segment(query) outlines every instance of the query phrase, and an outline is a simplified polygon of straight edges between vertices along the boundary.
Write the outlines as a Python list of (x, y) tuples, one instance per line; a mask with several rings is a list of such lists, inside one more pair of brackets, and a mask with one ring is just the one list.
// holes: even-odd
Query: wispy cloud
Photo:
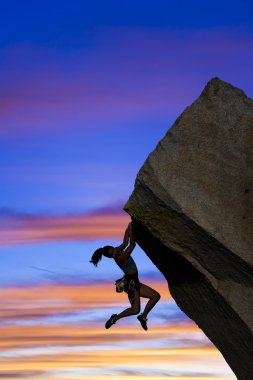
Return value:
[[(99, 283), (93, 282), (80, 285), (56, 285), (44, 285), (30, 286), (6, 287), (0, 288), (0, 292), (1, 298), (0, 323), (4, 324), (13, 323), (16, 321), (29, 321), (30, 323), (37, 320), (43, 323), (43, 318), (63, 315), (71, 312), (74, 313), (82, 311), (86, 312), (96, 309), (101, 310), (104, 308), (112, 307), (121, 303), (126, 303), (126, 299), (125, 294), (121, 295), (114, 292), (114, 282), (104, 281)], [(158, 288), (163, 299), (167, 301), (171, 299), (166, 282), (161, 281), (151, 281), (153, 287)]]
[[(208, 340), (198, 327), (188, 319), (179, 323), (169, 321), (158, 324), (154, 323), (157, 306), (152, 312), (149, 321), (150, 328), (148, 332), (143, 331), (135, 317), (124, 318), (109, 330), (104, 330), (104, 323), (108, 316), (104, 315), (104, 321), (96, 318), (95, 310), (99, 313), (112, 307), (116, 310), (129, 306), (126, 301), (122, 302), (121, 296), (112, 291), (111, 284), (95, 284), (88, 286), (67, 286), (47, 285), (35, 287), (23, 287), (16, 288), (8, 287), (0, 289), (0, 329), (1, 339), (0, 346), (2, 379), (6, 374), (6, 379), (17, 374), (17, 378), (25, 378), (33, 374), (33, 379), (62, 378), (63, 374), (70, 379), (104, 379), (108, 376), (116, 376), (121, 380), (125, 380), (134, 375), (139, 380), (151, 375), (157, 379), (168, 376), (174, 379), (196, 379), (206, 380), (211, 376), (216, 380), (234, 379), (220, 353)], [(67, 319), (68, 314), (90, 313), (94, 309), (93, 320), (83, 320)], [(163, 297), (169, 293), (163, 281), (152, 285), (159, 289)], [(166, 301), (168, 310), (173, 304)]]
[(0, 373), (0, 379), (15, 379), (24, 380), (27, 378), (34, 378), (42, 376), (45, 374), (45, 371), (41, 370), (35, 371), (37, 370), (29, 371), (19, 371), (11, 370), (6, 372), (2, 371)]
[(22, 244), (42, 242), (52, 241), (73, 240), (81, 240), (114, 239), (122, 238), (126, 227), (130, 220), (130, 216), (125, 213), (120, 206), (116, 207), (112, 207), (108, 206), (103, 209), (88, 213), (82, 214), (44, 215), (23, 214), (7, 209), (2, 209), (0, 216), (0, 224), (1, 228), (0, 245)]
[[(78, 52), (41, 48), (29, 45), (12, 47), (1, 52), (4, 58), (0, 66), (2, 72), (8, 80), (2, 83), (0, 91), (0, 108), (1, 126), (0, 131), (2, 135), (35, 133), (36, 131), (59, 130), (78, 128), (93, 129), (92, 121), (96, 120), (100, 122), (96, 127), (103, 129), (104, 121), (121, 118), (134, 118), (156, 112), (168, 114), (186, 106), (199, 92), (210, 77), (219, 76), (228, 81), (237, 78), (238, 86), (240, 81), (246, 85), (251, 68), (247, 62), (251, 61), (253, 48), (252, 35), (243, 28), (214, 28), (198, 30), (179, 30), (156, 28), (101, 28), (96, 30), (96, 37), (90, 49), (80, 48)], [(237, 74), (238, 64), (241, 68), (239, 79)]]

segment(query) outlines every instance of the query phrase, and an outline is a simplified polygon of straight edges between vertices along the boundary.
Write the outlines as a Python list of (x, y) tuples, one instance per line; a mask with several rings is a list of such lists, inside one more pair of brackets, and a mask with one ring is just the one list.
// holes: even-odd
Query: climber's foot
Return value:
[(114, 324), (116, 323), (116, 320), (117, 314), (113, 314), (105, 324), (105, 328), (108, 329)]
[(147, 331), (148, 330), (147, 323), (147, 318), (144, 318), (142, 314), (140, 314), (137, 318), (141, 324), (142, 328)]

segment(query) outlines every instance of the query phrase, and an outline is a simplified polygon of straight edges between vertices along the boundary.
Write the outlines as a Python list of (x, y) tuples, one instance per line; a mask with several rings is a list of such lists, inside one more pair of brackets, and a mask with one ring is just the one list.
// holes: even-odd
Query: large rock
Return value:
[(124, 208), (131, 215), (137, 242), (167, 279), (171, 294), (180, 308), (198, 325), (221, 352), (239, 380), (253, 380), (253, 101), (245, 95), (243, 91), (217, 78), (209, 81), (198, 99), (184, 111), (147, 159), (137, 175), (134, 190)]

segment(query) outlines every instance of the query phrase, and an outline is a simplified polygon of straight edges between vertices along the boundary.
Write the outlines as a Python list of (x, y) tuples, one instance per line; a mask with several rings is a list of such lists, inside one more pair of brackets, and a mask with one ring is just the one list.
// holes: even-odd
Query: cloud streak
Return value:
[(53, 241), (87, 240), (110, 239), (116, 239), (123, 238), (126, 226), (131, 221), (130, 216), (125, 213), (119, 208), (112, 208), (108, 207), (88, 214), (43, 215), (21, 214), (9, 211), (2, 212), (0, 220), (1, 233), (0, 240), (0, 245), (8, 245), (34, 243)]
[[(24, 378), (32, 373), (34, 379), (62, 378), (62, 374), (69, 375), (71, 379), (85, 378), (106, 380), (106, 376), (116, 376), (120, 380), (125, 380), (134, 375), (140, 380), (152, 375), (159, 379), (169, 375), (172, 379), (207, 379), (211, 376), (216, 380), (234, 379), (217, 349), (208, 340), (195, 324), (188, 319), (179, 323), (167, 321), (162, 324), (155, 324), (152, 320), (156, 313), (155, 308), (149, 322), (150, 329), (148, 333), (142, 330), (135, 318), (122, 319), (110, 330), (104, 330), (104, 322), (96, 318), (94, 313), (92, 320), (67, 320), (66, 314), (88, 313), (93, 309), (100, 313), (112, 306), (115, 310), (127, 307), (128, 303), (112, 291), (111, 284), (95, 284), (87, 286), (49, 285), (29, 287), (8, 287), (0, 289), (0, 328), (1, 378), (10, 377), (16, 373), (18, 378)], [(158, 282), (151, 285), (159, 289), (162, 295), (162, 300), (168, 298), (168, 290), (164, 282)], [(171, 299), (166, 303), (168, 308), (172, 307)], [(109, 316), (104, 315), (104, 321)]]

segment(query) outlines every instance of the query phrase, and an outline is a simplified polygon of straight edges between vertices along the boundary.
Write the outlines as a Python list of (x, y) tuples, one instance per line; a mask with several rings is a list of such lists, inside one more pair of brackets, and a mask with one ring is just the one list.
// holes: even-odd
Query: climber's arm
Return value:
[(126, 228), (122, 244), (116, 247), (115, 247), (118, 252), (120, 252), (124, 251), (124, 249), (128, 246), (128, 242), (130, 237), (130, 234), (129, 229), (130, 223), (129, 223), (127, 228)]
[(127, 257), (131, 254), (134, 249), (136, 245), (135, 239), (134, 236), (132, 229), (132, 226), (130, 222), (129, 227), (129, 231), (130, 243), (128, 247), (122, 252), (123, 255)]

